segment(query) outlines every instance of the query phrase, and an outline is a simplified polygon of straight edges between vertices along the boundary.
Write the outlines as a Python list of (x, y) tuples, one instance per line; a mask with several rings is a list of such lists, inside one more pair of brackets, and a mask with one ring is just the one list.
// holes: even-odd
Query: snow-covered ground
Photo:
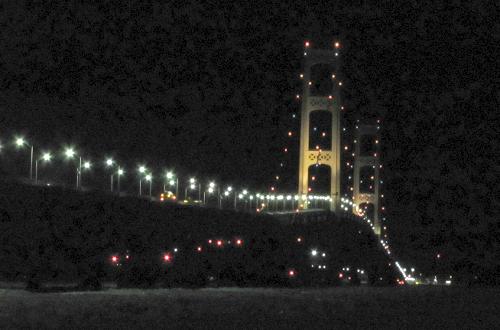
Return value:
[(184, 289), (156, 289), (152, 290), (130, 289), (111, 289), (95, 292), (32, 293), (18, 289), (0, 289), (0, 328), (130, 328), (193, 328), (216, 329), (266, 328), (270, 329), (353, 328), (424, 328), (431, 329), (496, 328), (500, 326), (499, 306), (500, 300), (500, 288), (480, 288), (468, 289), (448, 287), (412, 287), (390, 288), (364, 287), (340, 287), (321, 289), (214, 288), (194, 290)]

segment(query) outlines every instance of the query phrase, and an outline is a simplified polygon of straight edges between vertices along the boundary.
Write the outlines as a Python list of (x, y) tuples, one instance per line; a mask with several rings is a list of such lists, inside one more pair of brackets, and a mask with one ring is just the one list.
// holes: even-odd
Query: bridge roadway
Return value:
[(275, 217), (281, 222), (290, 224), (299, 223), (307, 223), (327, 220), (331, 215), (329, 210), (315, 208), (313, 209), (306, 209), (298, 211), (293, 210), (287, 211), (279, 211), (263, 212), (263, 214), (267, 214)]

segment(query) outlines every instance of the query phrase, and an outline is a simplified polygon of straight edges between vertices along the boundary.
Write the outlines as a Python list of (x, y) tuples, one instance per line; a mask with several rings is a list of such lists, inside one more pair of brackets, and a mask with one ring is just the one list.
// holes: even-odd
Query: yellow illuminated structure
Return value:
[[(379, 237), (381, 234), (381, 230), (379, 210), (380, 155), (380, 141), (379, 126), (373, 125), (356, 125), (355, 149), (353, 193), (353, 213), (357, 215), (362, 215), (364, 211), (362, 205), (373, 205), (373, 215), (370, 215), (374, 227), (374, 231)], [(371, 147), (369, 151), (364, 151), (362, 145), (365, 138)], [(361, 185), (363, 179), (370, 181), (364, 185), (368, 186), (372, 189), (363, 190)], [(362, 173), (366, 172), (369, 169), (370, 174), (362, 178)]]
[[(298, 194), (304, 202), (304, 208), (307, 208), (306, 196), (310, 193), (309, 184), (309, 168), (317, 164), (329, 166), (331, 175), (330, 190), (331, 203), (330, 204), (330, 210), (336, 212), (339, 210), (340, 202), (340, 147), (340, 94), (338, 84), (332, 83), (332, 90), (325, 95), (311, 95), (311, 72), (313, 67), (317, 65), (328, 65), (328, 70), (333, 70), (329, 74), (332, 78), (338, 76), (339, 64), (338, 50), (310, 49), (307, 43), (304, 55), (303, 92), (302, 96), (301, 115), (300, 142), (299, 179)], [(311, 149), (310, 142), (311, 121), (310, 120), (311, 113), (317, 111), (325, 111), (331, 113), (331, 148), (327, 150), (316, 148)]]

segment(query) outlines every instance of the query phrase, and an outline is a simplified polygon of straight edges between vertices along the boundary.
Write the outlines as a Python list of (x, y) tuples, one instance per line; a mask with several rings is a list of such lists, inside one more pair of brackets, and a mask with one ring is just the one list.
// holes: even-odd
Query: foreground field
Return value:
[(9, 289), (0, 289), (0, 328), (203, 328), (208, 329), (223, 328), (299, 328), (304, 329), (323, 328), (497, 328), (500, 324), (498, 309), (500, 301), (500, 289), (466, 289), (438, 287), (377, 288), (369, 287), (343, 287), (323, 289), (250, 289), (226, 288), (191, 290), (186, 289), (126, 290), (111, 289), (98, 292), (31, 293), (23, 290)]

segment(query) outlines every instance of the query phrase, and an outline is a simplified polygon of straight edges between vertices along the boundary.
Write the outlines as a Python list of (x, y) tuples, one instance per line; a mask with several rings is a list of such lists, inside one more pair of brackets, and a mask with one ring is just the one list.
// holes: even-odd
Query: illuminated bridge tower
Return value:
[[(332, 200), (330, 204), (330, 210), (335, 212), (339, 211), (340, 199), (340, 125), (340, 95), (339, 88), (343, 83), (338, 80), (339, 66), (339, 44), (335, 43), (333, 49), (329, 50), (323, 49), (310, 49), (306, 41), (304, 53), (304, 71), (301, 77), (303, 81), (303, 86), (301, 114), (300, 143), (299, 180), (298, 193), (300, 197), (310, 193), (309, 168), (315, 164), (328, 166), (330, 173), (330, 190), (329, 194)], [(312, 140), (311, 133), (313, 129), (311, 117), (320, 112), (326, 112), (328, 119), (324, 120), (329, 127), (329, 135), (325, 134), (326, 148), (319, 148)], [(304, 200), (303, 208), (307, 208), (307, 204)]]
[(375, 234), (381, 236), (381, 230), (379, 208), (379, 188), (380, 176), (379, 172), (380, 166), (380, 141), (379, 126), (375, 125), (357, 125), (356, 128), (354, 170), (353, 195), (353, 212), (359, 216), (363, 211), (373, 223)]

